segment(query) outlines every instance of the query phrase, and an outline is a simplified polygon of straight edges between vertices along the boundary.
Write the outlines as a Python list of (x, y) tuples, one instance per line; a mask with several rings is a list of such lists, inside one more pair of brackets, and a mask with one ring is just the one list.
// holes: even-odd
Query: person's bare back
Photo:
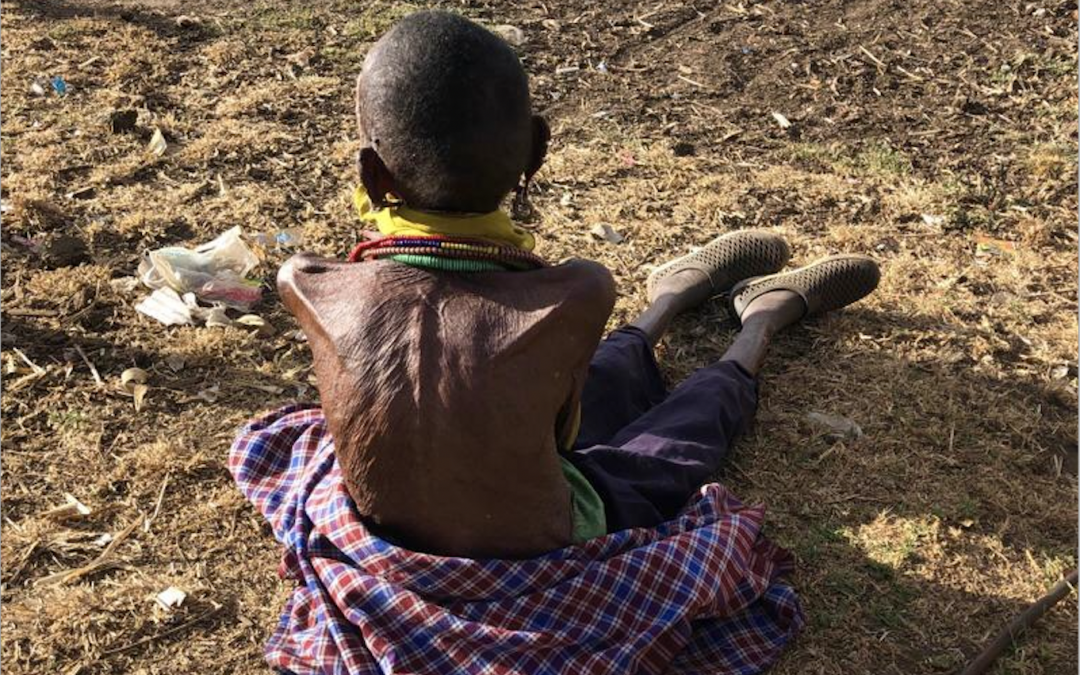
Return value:
[(559, 465), (558, 447), (567, 443), (588, 365), (615, 300), (611, 275), (597, 263), (579, 261), (529, 272), (443, 275), (391, 262), (352, 264), (305, 256), (292, 259), (278, 274), (282, 298), (309, 337), (323, 406), (348, 487), (360, 514), (380, 532), (417, 550), (472, 557), (526, 557), (568, 545), (572, 540), (571, 495)]

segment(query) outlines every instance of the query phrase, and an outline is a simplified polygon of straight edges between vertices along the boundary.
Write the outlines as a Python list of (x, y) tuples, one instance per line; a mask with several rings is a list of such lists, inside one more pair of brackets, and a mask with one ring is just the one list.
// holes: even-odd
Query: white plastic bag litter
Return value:
[(142, 283), (152, 289), (170, 288), (181, 294), (191, 292), (203, 301), (222, 304), (229, 307), (246, 311), (261, 298), (261, 282), (256, 279), (247, 279), (246, 275), (257, 266), (259, 260), (241, 237), (241, 228), (237, 226), (225, 232), (217, 238), (192, 250), (181, 247), (168, 247), (148, 252), (139, 265), (138, 276)]

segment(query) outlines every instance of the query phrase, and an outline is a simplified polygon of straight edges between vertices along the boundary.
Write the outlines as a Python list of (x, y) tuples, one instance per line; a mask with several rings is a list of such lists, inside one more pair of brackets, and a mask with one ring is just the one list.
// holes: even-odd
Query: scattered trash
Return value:
[(228, 327), (234, 323), (227, 315), (223, 306), (215, 306), (208, 310), (205, 317), (205, 325), (208, 327)]
[(140, 280), (151, 289), (170, 288), (179, 293), (194, 293), (198, 299), (245, 311), (261, 299), (261, 282), (256, 279), (249, 279), (245, 276), (258, 265), (259, 260), (243, 240), (240, 227), (236, 226), (212, 241), (192, 249), (169, 247), (148, 252), (137, 269)]
[(172, 610), (180, 607), (188, 595), (182, 590), (173, 586), (171, 586), (158, 594), (155, 599), (156, 603), (165, 610)]
[(1062, 380), (1068, 378), (1071, 374), (1075, 374), (1075, 366), (1070, 367), (1070, 364), (1061, 364), (1051, 369), (1050, 375), (1053, 380)]
[(590, 234), (596, 238), (614, 244), (620, 244), (625, 238), (621, 234), (608, 224), (598, 224), (590, 229)]
[(109, 282), (110, 287), (117, 293), (125, 294), (134, 292), (140, 285), (139, 279), (135, 277), (129, 276), (112, 279)]
[(135, 367), (131, 367), (122, 372), (121, 377), (121, 385), (128, 389), (135, 384), (144, 384), (148, 379), (148, 374), (145, 370)]
[(68, 86), (62, 76), (56, 75), (51, 78), (50, 81), (52, 88), (58, 96), (62, 97), (66, 95), (68, 90)]
[(94, 544), (99, 547), (103, 547), (106, 546), (112, 542), (114, 537), (111, 533), (102, 533), (98, 538), (94, 540)]
[(200, 391), (196, 395), (196, 397), (210, 404), (216, 403), (219, 397), (220, 391), (220, 386), (216, 384), (208, 388)]
[(806, 415), (807, 420), (826, 430), (826, 436), (834, 440), (844, 440), (855, 439), (864, 435), (860, 426), (853, 420), (846, 417), (817, 412), (811, 412)]
[(891, 237), (887, 237), (875, 244), (875, 250), (879, 252), (884, 252), (895, 253), (899, 251), (901, 247), (899, 241)]
[(746, 46), (740, 48), (740, 50), (743, 55), (747, 55), (751, 54), (755, 51), (752, 47)]
[(983, 235), (976, 235), (976, 258), (984, 260), (994, 257), (1009, 257), (1015, 254), (1016, 250), (1016, 243), (1011, 241), (996, 239)]
[(92, 514), (92, 510), (71, 494), (64, 492), (65, 504), (48, 510), (42, 515), (47, 518), (57, 521), (66, 521), (84, 518)]
[(252, 237), (253, 242), (265, 249), (273, 248), (280, 249), (292, 249), (301, 246), (304, 240), (303, 234), (301, 228), (286, 228), (273, 232), (259, 233)]
[(772, 112), (772, 116), (774, 119), (782, 129), (786, 130), (792, 127), (792, 123), (782, 114), (778, 112)]
[(116, 549), (137, 527), (144, 517), (140, 515), (112, 538), (102, 552), (95, 558), (88, 563), (80, 567), (52, 574), (38, 579), (36, 585), (42, 587), (57, 584), (61, 585), (66, 584), (114, 564), (113, 555)]
[(516, 26), (503, 24), (493, 27), (492, 31), (501, 37), (512, 46), (518, 47), (525, 43), (526, 40), (524, 32)]
[(136, 412), (141, 408), (142, 400), (145, 396), (147, 389), (148, 373), (144, 370), (140, 368), (128, 368), (121, 374), (120, 381), (122, 389), (129, 394), (135, 399)]
[(572, 205), (573, 195), (571, 192), (565, 192), (561, 197), (559, 202), (561, 206), (566, 207)]
[(171, 288), (165, 287), (158, 289), (135, 306), (135, 310), (168, 326), (175, 325), (192, 325), (194, 321), (189, 307), (179, 295)]
[(596, 65), (596, 70), (601, 73), (607, 74), (610, 71), (605, 61), (601, 61)]
[(180, 28), (186, 28), (200, 26), (203, 20), (199, 17), (191, 15), (181, 15), (174, 18), (175, 25)]
[(933, 214), (928, 214), (924, 213), (920, 215), (925, 224), (932, 227), (939, 227), (945, 224), (946, 220), (944, 216)]
[(42, 97), (46, 96), (47, 91), (43, 85), (40, 81), (35, 79), (30, 85), (29, 90), (32, 95)]
[(131, 131), (135, 129), (138, 118), (138, 112), (135, 110), (120, 110), (114, 111), (109, 115), (108, 122), (111, 133), (122, 133)]
[(572, 73), (580, 71), (580, 66), (564, 66), (562, 67), (557, 67), (555, 71), (555, 75), (560, 75)]
[(12, 205), (8, 201), (0, 199), (0, 214), (5, 214), (12, 210)]
[(159, 128), (155, 128), (154, 132), (148, 145), (148, 151), (155, 156), (162, 156), (165, 152), (167, 148), (167, 143), (162, 132)]
[(255, 328), (256, 335), (263, 336), (272, 336), (275, 332), (274, 327), (261, 317), (253, 314), (247, 314), (236, 319), (234, 323), (246, 327)]
[(87, 186), (71, 192), (66, 195), (68, 199), (77, 199), (81, 200), (86, 199), (93, 199), (96, 195), (96, 189), (92, 186)]

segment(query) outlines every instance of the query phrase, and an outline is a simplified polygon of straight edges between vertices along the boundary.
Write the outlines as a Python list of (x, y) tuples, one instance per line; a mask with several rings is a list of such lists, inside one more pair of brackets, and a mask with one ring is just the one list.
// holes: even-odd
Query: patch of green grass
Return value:
[(792, 544), (792, 548), (805, 560), (811, 563), (817, 560), (834, 544), (843, 543), (844, 539), (835, 526), (827, 523), (816, 523), (802, 532), (802, 537)]
[(934, 518), (890, 518), (883, 516), (872, 522), (855, 529), (846, 528), (840, 532), (852, 544), (861, 549), (872, 562), (896, 570), (902, 568), (924, 543), (933, 541), (937, 534), (939, 521)]
[(59, 433), (75, 431), (82, 427), (87, 420), (86, 415), (79, 411), (72, 409), (65, 410), (55, 410), (50, 412), (47, 419), (49, 426)]
[(406, 16), (420, 9), (418, 6), (406, 3), (391, 3), (384, 5), (379, 5), (361, 11), (359, 15), (347, 21), (344, 27), (343, 33), (346, 37), (363, 40), (373, 40), (385, 32), (392, 26)]
[(978, 501), (969, 496), (965, 496), (961, 501), (957, 509), (957, 514), (960, 519), (967, 519), (974, 520), (978, 518), (980, 510), (980, 507)]
[(61, 20), (49, 28), (46, 34), (48, 38), (56, 42), (63, 42), (80, 36), (88, 32), (88, 27), (81, 21), (76, 19), (74, 20)]
[(887, 574), (887, 578), (879, 579), (887, 584), (887, 588), (882, 592), (877, 592), (870, 595), (868, 610), (870, 615), (877, 619), (883, 626), (893, 629), (908, 627), (910, 623), (908, 617), (910, 604), (918, 595), (916, 591), (901, 582), (892, 569), (886, 566), (870, 563), (868, 567), (873, 566)]
[(310, 30), (318, 27), (315, 12), (309, 8), (286, 5), (280, 6), (268, 4), (259, 4), (251, 9), (251, 24), (254, 29), (278, 31), (285, 30)]
[(861, 173), (885, 177), (903, 176), (909, 174), (912, 168), (910, 158), (904, 153), (886, 144), (874, 142), (861, 149), (855, 158), (855, 168)]
[(892, 582), (895, 578), (895, 572), (893, 568), (887, 565), (871, 560), (866, 562), (864, 567), (869, 577), (877, 581), (887, 581)]
[(912, 167), (910, 158), (904, 153), (883, 142), (873, 142), (855, 151), (836, 144), (824, 144), (804, 142), (791, 144), (790, 149), (791, 157), (801, 163), (813, 165), (821, 169), (841, 174), (888, 178), (905, 176), (911, 173)]
[(791, 151), (793, 158), (805, 163), (816, 164), (828, 167), (832, 167), (841, 161), (842, 157), (836, 146), (809, 142), (800, 142), (791, 144)]
[(1075, 79), (1077, 72), (1077, 64), (1075, 59), (1066, 57), (1043, 55), (1037, 55), (1034, 59), (1035, 66), (1040, 71), (1048, 74), (1054, 77), (1060, 77), (1069, 76)]
[(319, 53), (320, 57), (331, 63), (338, 64), (344, 66), (352, 66), (354, 70), (358, 71), (361, 64), (366, 53), (366, 47), (357, 46), (353, 47), (326, 46)]
[(856, 599), (862, 596), (866, 589), (866, 585), (853, 570), (845, 566), (833, 567), (828, 571), (823, 581), (824, 588), (833, 596), (840, 596), (851, 599)]

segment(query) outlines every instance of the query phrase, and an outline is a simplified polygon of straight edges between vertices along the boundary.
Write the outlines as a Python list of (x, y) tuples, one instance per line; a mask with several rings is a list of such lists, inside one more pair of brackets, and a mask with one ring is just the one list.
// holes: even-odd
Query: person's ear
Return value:
[(545, 161), (551, 135), (549, 125), (541, 115), (533, 115), (531, 121), (531, 144), (530, 153), (524, 176), (526, 184), (539, 170)]
[(512, 213), (514, 218), (520, 220), (529, 220), (533, 214), (533, 210), (529, 201), (528, 191), (531, 180), (541, 167), (546, 157), (548, 145), (550, 138), (550, 129), (545, 119), (538, 114), (531, 117), (531, 141), (529, 155), (522, 180), (516, 188), (512, 204)]
[(395, 183), (392, 174), (374, 148), (370, 147), (363, 147), (358, 154), (358, 166), (361, 182), (374, 208), (382, 208), (387, 205), (386, 198), (387, 194), (396, 194)]

